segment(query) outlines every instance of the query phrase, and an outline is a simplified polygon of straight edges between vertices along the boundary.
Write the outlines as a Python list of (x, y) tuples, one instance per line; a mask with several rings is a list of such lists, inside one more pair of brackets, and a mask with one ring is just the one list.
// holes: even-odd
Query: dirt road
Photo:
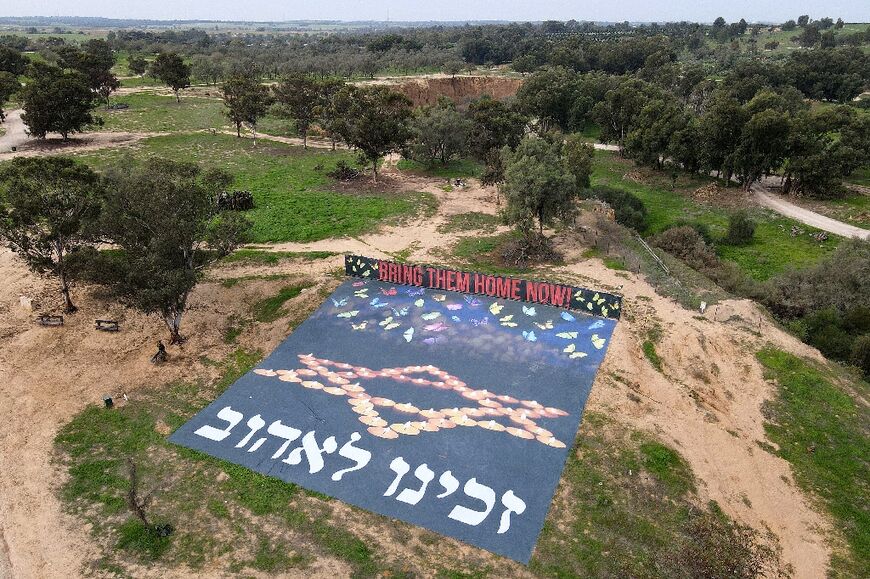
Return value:
[(870, 230), (864, 229), (841, 222), (795, 205), (775, 196), (760, 184), (754, 184), (751, 188), (758, 203), (781, 214), (813, 227), (848, 238), (855, 237), (866, 240), (870, 238)]
[(0, 138), (0, 153), (10, 152), (13, 147), (18, 147), (28, 141), (29, 137), (26, 132), (24, 123), (21, 119), (22, 109), (16, 109), (6, 113), (6, 119), (3, 124), (6, 131)]

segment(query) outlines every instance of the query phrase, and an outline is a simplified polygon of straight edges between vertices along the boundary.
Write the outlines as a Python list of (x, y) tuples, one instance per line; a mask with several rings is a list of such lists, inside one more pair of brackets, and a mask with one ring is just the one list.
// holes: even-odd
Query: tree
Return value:
[(412, 115), (411, 102), (408, 98), (383, 86), (361, 87), (345, 86), (335, 96), (335, 105), (339, 113), (335, 126), (335, 130), (347, 144), (359, 150), (361, 161), (370, 163), (373, 169), (373, 179), (377, 183), (378, 163), (381, 156), (402, 149), (410, 137), (409, 122)]
[(837, 29), (841, 29), (844, 28), (845, 24), (842, 18), (838, 18), (835, 24), (835, 28)]
[(140, 55), (135, 55), (131, 54), (128, 58), (128, 68), (133, 74), (142, 76), (146, 72), (148, 65), (147, 60)]
[(87, 125), (100, 122), (91, 114), (95, 104), (94, 95), (88, 85), (86, 77), (77, 71), (63, 71), (55, 67), (42, 66), (33, 68), (33, 79), (20, 91), (24, 112), (22, 119), (31, 134), (43, 140), (50, 131), (60, 133), (64, 140), (68, 140), (69, 134), (82, 131)]
[(337, 134), (336, 129), (337, 123), (340, 119), (340, 112), (336, 107), (336, 96), (345, 85), (344, 81), (337, 79), (326, 79), (319, 82), (318, 103), (316, 110), (320, 125), (329, 135), (332, 140), (332, 150), (335, 150)]
[(517, 93), (517, 104), (520, 111), (532, 117), (538, 118), (545, 133), (554, 125), (565, 131), (569, 130), (572, 106), (575, 100), (576, 86), (576, 74), (562, 67), (548, 67), (533, 73), (521, 86)]
[(593, 108), (592, 115), (601, 128), (601, 142), (617, 142), (622, 150), (624, 146), (626, 137), (633, 127), (636, 119), (648, 101), (652, 91), (648, 83), (634, 78), (628, 78), (621, 81), (619, 85), (606, 93), (603, 101), (597, 103)]
[(146, 313), (160, 315), (171, 334), (171, 344), (183, 342), (180, 330), (190, 293), (203, 275), (203, 269), (210, 263), (222, 257), (242, 243), (251, 224), (234, 212), (218, 214), (216, 194), (231, 183), (232, 178), (224, 172), (203, 172), (197, 165), (161, 159), (150, 159), (140, 166), (126, 161), (107, 172), (100, 233), (122, 250), (102, 257), (97, 264), (97, 279), (108, 285), (122, 301)]
[(712, 98), (706, 112), (700, 122), (700, 131), (704, 136), (702, 152), (702, 166), (709, 170), (716, 171), (718, 177), (724, 170), (726, 182), (730, 180), (733, 173), (733, 154), (740, 140), (742, 130), (746, 120), (746, 114), (737, 100), (723, 92), (717, 92)]
[(120, 87), (120, 83), (111, 70), (114, 65), (114, 57), (110, 47), (105, 40), (93, 39), (85, 43), (81, 49), (70, 46), (63, 47), (60, 51), (60, 59), (63, 66), (78, 71), (84, 75), (91, 90), (109, 104), (109, 96)]
[(4, 71), (17, 76), (24, 74), (27, 66), (27, 59), (17, 50), (0, 44), (0, 71)]
[(5, 121), (5, 114), (3, 108), (6, 102), (16, 93), (20, 90), (21, 85), (15, 75), (6, 71), (0, 71), (0, 122)]
[(562, 153), (565, 160), (566, 167), (569, 173), (574, 176), (576, 191), (580, 191), (590, 188), (591, 180), (592, 167), (594, 159), (594, 147), (590, 144), (584, 141), (582, 136), (574, 134), (567, 137), (564, 144)]
[(468, 114), (472, 124), (469, 145), (469, 151), (479, 159), (485, 160), (493, 153), (499, 153), (504, 146), (515, 148), (523, 137), (528, 120), (525, 116), (503, 103), (488, 96), (485, 96), (469, 104)]
[(790, 31), (794, 30), (797, 26), (796, 22), (793, 20), (789, 20), (784, 23), (783, 23), (781, 27), (783, 31)]
[(457, 111), (455, 103), (446, 97), (441, 97), (436, 105), (423, 107), (417, 110), (410, 123), (411, 135), (411, 141), (408, 146), (408, 156), (413, 159), (422, 162), (431, 167), (438, 161), (444, 166), (453, 158), (459, 155), (466, 150), (471, 123), (461, 113)]
[(803, 27), (807, 26), (809, 22), (809, 16), (807, 15), (802, 15), (798, 17), (797, 24), (798, 26)]
[(788, 114), (774, 109), (766, 109), (751, 116), (744, 126), (740, 138), (739, 143), (734, 153), (734, 170), (746, 190), (764, 174), (768, 174), (781, 166), (786, 156), (788, 139), (791, 123)]
[(267, 113), (271, 99), (268, 87), (260, 83), (254, 77), (247, 75), (232, 76), (223, 84), (222, 89), (224, 103), (227, 108), (226, 115), (235, 126), (237, 130), (237, 136), (240, 137), (241, 125), (247, 123), (255, 130), (258, 119)]
[(678, 101), (671, 97), (652, 99), (642, 108), (635, 121), (633, 128), (626, 138), (625, 143), (626, 153), (642, 164), (661, 168), (663, 159), (670, 156), (670, 145), (675, 134), (687, 124), (688, 119)]
[(71, 313), (77, 310), (70, 296), (70, 280), (69, 255), (88, 244), (87, 227), (99, 215), (99, 177), (84, 165), (66, 157), (30, 157), (13, 159), (0, 175), (0, 237), (7, 246), (24, 260), (33, 272), (52, 274), (59, 279), (66, 312)]
[(505, 180), (502, 188), (506, 199), (506, 206), (503, 212), (504, 219), (509, 224), (515, 225), (525, 238), (529, 238), (534, 230), (535, 221), (537, 220), (539, 234), (543, 235), (543, 227), (573, 214), (574, 207), (572, 202), (577, 192), (574, 176), (566, 173), (561, 155), (561, 145), (539, 138), (525, 138), (517, 147), (515, 151), (505, 147), (502, 152), (505, 171)]
[(442, 70), (445, 74), (449, 74), (453, 78), (462, 71), (466, 64), (460, 60), (450, 60), (443, 65)]
[(307, 137), (311, 125), (318, 117), (318, 107), (321, 103), (321, 94), (317, 81), (306, 75), (298, 74), (286, 78), (273, 88), (275, 99), (278, 105), (278, 112), (280, 116), (294, 120), (298, 132), (303, 136), (303, 147), (307, 149)]
[(811, 24), (804, 27), (804, 29), (798, 37), (798, 42), (801, 46), (809, 48), (812, 47), (821, 42), (822, 36), (818, 28), (815, 24)]
[(152, 75), (171, 88), (176, 96), (177, 102), (180, 102), (180, 90), (190, 86), (190, 67), (186, 65), (180, 56), (175, 53), (162, 53), (157, 56), (151, 67)]

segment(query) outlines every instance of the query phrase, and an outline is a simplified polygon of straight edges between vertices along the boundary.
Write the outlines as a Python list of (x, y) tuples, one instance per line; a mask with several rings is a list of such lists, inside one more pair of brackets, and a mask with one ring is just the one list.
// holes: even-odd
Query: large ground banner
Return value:
[(594, 376), (605, 355), (616, 320), (548, 306), (430, 288), (398, 285), (374, 279), (351, 279), (343, 283), (323, 305), (257, 367), (171, 436), (174, 442), (385, 515), (406, 521), (526, 563), (530, 557), (575, 436)]

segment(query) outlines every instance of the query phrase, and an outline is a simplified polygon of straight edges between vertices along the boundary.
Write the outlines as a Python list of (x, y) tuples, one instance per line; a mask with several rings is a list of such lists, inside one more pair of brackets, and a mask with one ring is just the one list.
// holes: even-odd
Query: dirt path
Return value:
[(6, 131), (0, 138), (0, 153), (10, 152), (13, 147), (18, 147), (30, 139), (26, 132), (24, 123), (21, 119), (22, 109), (15, 109), (6, 113), (6, 118), (3, 124)]
[(751, 188), (758, 203), (781, 214), (813, 227), (848, 238), (855, 237), (866, 240), (870, 238), (870, 230), (864, 229), (835, 220), (807, 209), (802, 208), (774, 195), (761, 184), (753, 184)]

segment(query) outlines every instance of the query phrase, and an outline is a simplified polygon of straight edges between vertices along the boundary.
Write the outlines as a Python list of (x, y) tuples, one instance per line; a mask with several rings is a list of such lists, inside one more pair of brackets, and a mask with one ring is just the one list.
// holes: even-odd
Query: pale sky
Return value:
[(870, 0), (715, 0), (457, 0), (284, 0), (153, 0), (147, 1), (125, 0), (4, 0), (0, 6), (0, 16), (99, 16), (115, 18), (271, 21), (298, 20), (379, 20), (410, 21), (518, 20), (523, 21), (557, 20), (636, 21), (680, 21), (710, 22), (721, 15), (729, 22), (739, 20), (780, 22), (806, 13), (814, 18), (841, 17), (847, 22), (870, 22)]

